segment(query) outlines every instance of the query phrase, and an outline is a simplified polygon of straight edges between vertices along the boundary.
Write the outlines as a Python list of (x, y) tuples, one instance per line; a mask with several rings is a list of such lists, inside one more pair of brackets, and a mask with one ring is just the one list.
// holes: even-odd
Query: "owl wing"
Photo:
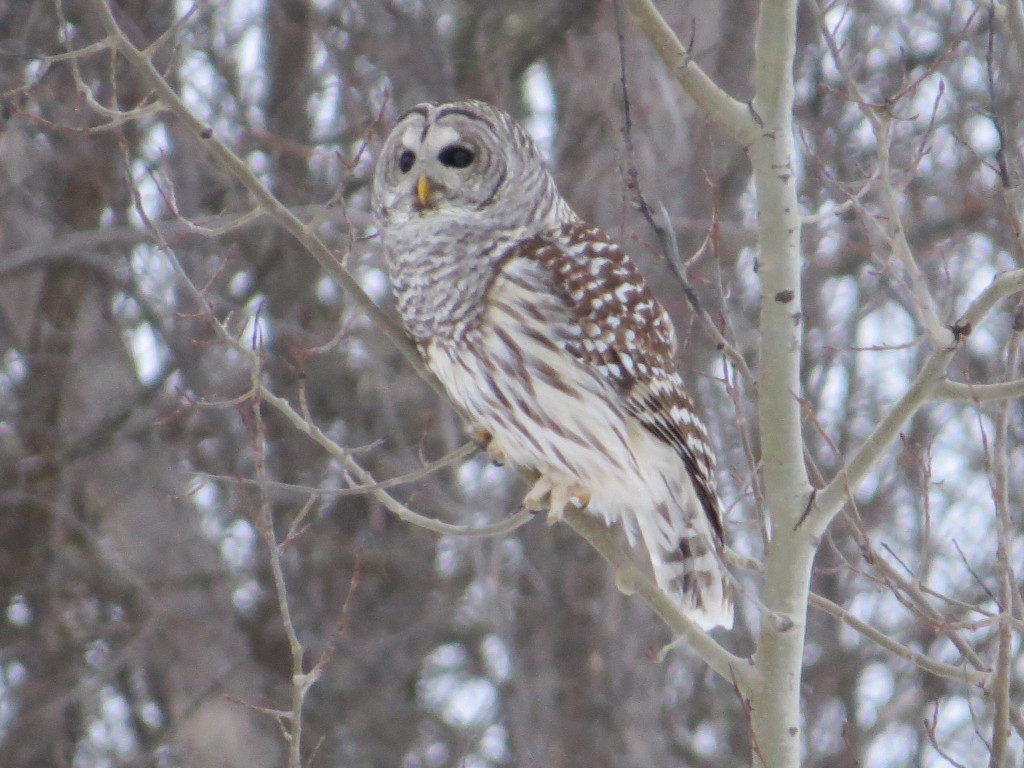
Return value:
[(673, 448), (685, 464), (699, 501), (719, 543), (723, 540), (722, 516), (715, 486), (715, 460), (706, 429), (684, 387), (673, 360), (676, 346), (674, 328), (665, 310), (654, 297), (639, 271), (621, 248), (600, 231), (579, 222), (570, 222), (519, 245), (515, 254), (537, 262), (550, 277), (551, 287), (568, 309), (573, 322), (564, 346), (578, 361), (595, 370), (619, 392), (624, 409), (641, 423), (648, 431)]

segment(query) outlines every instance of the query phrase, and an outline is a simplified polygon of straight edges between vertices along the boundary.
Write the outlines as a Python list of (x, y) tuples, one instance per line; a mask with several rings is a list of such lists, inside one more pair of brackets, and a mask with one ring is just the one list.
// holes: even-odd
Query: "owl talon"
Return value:
[(522, 505), (523, 507), (533, 513), (537, 513), (545, 511), (548, 507), (545, 498), (550, 495), (551, 486), (547, 475), (541, 475), (523, 498)]
[(537, 513), (547, 510), (547, 523), (552, 525), (563, 520), (565, 508), (570, 504), (581, 509), (589, 503), (591, 495), (589, 490), (582, 485), (573, 481), (569, 477), (557, 472), (548, 472), (540, 476), (524, 498), (523, 505), (527, 510)]
[(501, 466), (505, 463), (506, 458), (492, 433), (484, 427), (479, 425), (474, 425), (468, 428), (468, 433), (470, 437), (481, 449), (485, 450), (494, 465)]

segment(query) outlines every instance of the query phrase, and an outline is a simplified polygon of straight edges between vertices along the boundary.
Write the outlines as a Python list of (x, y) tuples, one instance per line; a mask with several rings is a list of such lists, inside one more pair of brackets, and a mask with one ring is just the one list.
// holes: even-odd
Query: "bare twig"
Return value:
[[(310, 686), (306, 684), (303, 664), (304, 648), (298, 638), (291, 615), (285, 578), (281, 560), (282, 545), (277, 541), (270, 501), (265, 488), (260, 486), (258, 508), (256, 520), (258, 529), (268, 548), (270, 566), (282, 624), (288, 641), (291, 658), (292, 674), (292, 706), (287, 718), (280, 718), (279, 721), (288, 746), (288, 768), (301, 768), (301, 738), (303, 722), (303, 703)], [(257, 479), (266, 479), (266, 433), (261, 411), (261, 398), (257, 395), (251, 399), (250, 410), (253, 427), (254, 463)], [(251, 369), (252, 391), (258, 394), (262, 368), (263, 351), (259, 327), (257, 323), (253, 330), (254, 340), (251, 358), (253, 362)]]
[(831, 616), (853, 629), (866, 638), (899, 657), (908, 660), (924, 671), (942, 678), (953, 680), (983, 688), (989, 680), (989, 673), (943, 663), (902, 644), (865, 622), (859, 619), (837, 604), (815, 593), (811, 593), (809, 597), (810, 606)]
[[(450, 524), (418, 514), (389, 495), (385, 490), (378, 488), (369, 492), (384, 506), (404, 521), (440, 534), (475, 537), (501, 535), (512, 531), (534, 518), (530, 512), (524, 510), (499, 523), (481, 527)], [(333, 441), (315, 425), (306, 420), (287, 400), (272, 393), (261, 385), (260, 396), (277, 410), (297, 429), (310, 437), (341, 462), (344, 469), (366, 487), (373, 487), (378, 485), (372, 475), (358, 464), (349, 452)]]
[[(626, 187), (631, 197), (631, 205), (641, 213), (656, 236), (662, 254), (670, 263), (691, 308), (724, 355), (731, 360), (756, 398), (755, 380), (743, 356), (723, 334), (701, 303), (688, 278), (686, 266), (704, 251), (703, 247), (685, 263), (679, 251), (678, 241), (669, 214), (663, 203), (658, 203), (659, 211), (655, 212), (643, 193), (636, 161), (632, 125), (632, 114), (626, 70), (626, 55), (618, 1), (615, 6), (618, 38), (620, 70), (620, 87), (623, 109), (623, 133), (626, 152)], [(709, 235), (705, 243), (713, 236)]]
[[(896, 193), (890, 159), (893, 125), (897, 118), (893, 115), (893, 107), (904, 97), (919, 86), (923, 78), (935, 68), (944, 56), (937, 57), (926, 73), (886, 99), (884, 104), (871, 104), (861, 92), (849, 69), (831, 29), (827, 25), (824, 11), (818, 1), (811, 3), (815, 10), (820, 31), (851, 98), (875, 132), (878, 163), (877, 186), (885, 218), (868, 217), (868, 222), (880, 228), (893, 254), (901, 264), (909, 282), (911, 292), (920, 322), (935, 345), (941, 348), (950, 346), (956, 342), (956, 330), (945, 326), (940, 320), (936, 302), (915, 259), (906, 234)], [(922, 148), (919, 158), (924, 154), (925, 140), (934, 130), (935, 118), (944, 90), (940, 80), (931, 120), (921, 143)]]
[(927, 737), (933, 748), (938, 752), (940, 756), (954, 768), (967, 768), (952, 758), (946, 750), (939, 745), (937, 738), (938, 714), (939, 702), (936, 700), (933, 706), (933, 711), (931, 719), (924, 719), (923, 724)]
[(914, 259), (902, 220), (902, 213), (898, 204), (890, 163), (892, 117), (876, 121), (876, 144), (879, 167), (879, 188), (882, 205), (890, 230), (887, 234), (887, 239), (894, 255), (898, 258), (908, 278), (920, 321), (937, 347), (944, 348), (954, 345), (956, 340), (953, 331), (944, 325), (939, 318), (935, 300), (929, 290), (924, 276)]
[[(431, 462), (416, 470), (369, 485), (358, 485), (346, 488), (321, 488), (269, 480), (261, 481), (257, 479), (215, 474), (203, 474), (204, 479), (237, 484), (255, 485), (262, 483), (266, 489), (309, 495), (316, 497), (336, 497), (365, 495), (377, 490), (392, 488), (422, 479), (446, 467), (468, 458), (480, 449), (473, 443), (468, 442), (438, 459)], [(308, 414), (304, 412), (302, 417), (310, 422)]]
[(932, 627), (950, 640), (967, 663), (979, 671), (990, 672), (990, 666), (981, 658), (973, 647), (961, 637), (944, 615), (926, 596), (922, 587), (914, 578), (909, 578), (895, 568), (884, 558), (879, 556), (854, 509), (847, 513), (854, 537), (864, 557), (873, 567), (877, 575), (875, 580), (887, 587), (895, 598), (911, 612), (921, 617)]

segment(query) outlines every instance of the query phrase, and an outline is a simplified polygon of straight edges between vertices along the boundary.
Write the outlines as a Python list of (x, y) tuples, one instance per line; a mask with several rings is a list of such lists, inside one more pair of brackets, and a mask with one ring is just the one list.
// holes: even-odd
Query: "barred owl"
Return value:
[(385, 142), (375, 170), (373, 201), (399, 312), (423, 359), (473, 423), (470, 429), (486, 442), (491, 457), (540, 474), (522, 503), (556, 521), (570, 501), (611, 523), (621, 521), (632, 545), (638, 530), (651, 559), (657, 584), (703, 627), (732, 624), (731, 588), (718, 553), (724, 537), (721, 510), (715, 487), (715, 462), (708, 435), (674, 365), (675, 335), (671, 321), (625, 253), (602, 232), (583, 223), (560, 195), (533, 141), (507, 114), (479, 101), (416, 105), (401, 117)]

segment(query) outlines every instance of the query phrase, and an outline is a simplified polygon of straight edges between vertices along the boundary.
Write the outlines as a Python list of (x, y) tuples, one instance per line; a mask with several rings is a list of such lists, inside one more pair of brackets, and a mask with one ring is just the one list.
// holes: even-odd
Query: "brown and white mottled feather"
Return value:
[[(731, 589), (718, 553), (724, 539), (721, 512), (715, 485), (715, 461), (707, 433), (674, 365), (675, 339), (672, 323), (627, 255), (601, 232), (582, 223), (559, 195), (531, 139), (505, 114), (477, 101), (443, 105), (419, 105), (400, 119), (383, 149), (375, 178), (374, 207), (381, 224), (397, 304), (410, 335), (453, 399), (491, 435), (508, 461), (590, 492), (588, 510), (611, 522), (621, 520), (632, 543), (638, 530), (649, 553), (657, 582), (696, 620), (706, 627), (732, 624)], [(445, 162), (454, 146), (469, 150), (471, 163), (455, 169)], [(425, 206), (422, 189), (431, 191)]]

